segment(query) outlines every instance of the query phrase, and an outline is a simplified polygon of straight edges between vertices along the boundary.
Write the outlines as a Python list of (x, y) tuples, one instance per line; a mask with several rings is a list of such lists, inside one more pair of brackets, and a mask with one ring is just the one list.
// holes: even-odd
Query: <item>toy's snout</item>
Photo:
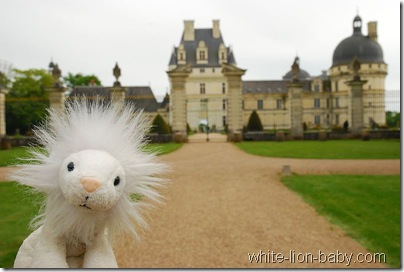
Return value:
[(93, 177), (82, 177), (80, 181), (80, 182), (83, 186), (85, 190), (89, 193), (96, 191), (101, 185), (101, 182), (97, 179)]

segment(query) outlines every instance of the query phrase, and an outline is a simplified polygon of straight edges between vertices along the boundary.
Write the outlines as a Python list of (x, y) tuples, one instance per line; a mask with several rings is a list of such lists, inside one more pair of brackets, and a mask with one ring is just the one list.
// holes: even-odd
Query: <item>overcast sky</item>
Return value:
[(362, 33), (367, 35), (367, 21), (378, 21), (378, 40), (382, 47), (385, 61), (388, 65), (388, 74), (386, 80), (386, 90), (400, 89), (400, 2), (396, 0), (343, 0), (335, 1), (313, 0), (264, 0), (206, 0), (200, 1), (186, 0), (150, 0), (146, 1), (112, 0), (0, 0), (0, 60), (11, 64), (18, 69), (41, 68), (46, 69), (52, 58), (60, 67), (64, 76), (69, 72), (75, 73), (94, 74), (99, 77), (104, 86), (110, 86), (115, 81), (111, 71), (117, 61), (121, 69), (121, 83), (125, 86), (150, 85), (156, 96), (162, 96), (169, 88), (169, 82), (166, 74), (170, 55), (174, 46), (178, 46), (183, 30), (183, 20), (194, 20), (195, 28), (212, 28), (212, 19), (219, 19), (221, 31), (226, 46), (232, 46), (238, 66), (247, 70), (244, 80), (279, 80), (289, 70), (297, 53), (300, 58), (300, 67), (313, 75), (320, 75), (322, 70), (328, 70), (332, 64), (332, 55), (339, 42), (352, 34), (352, 22), (358, 10), (363, 22)]

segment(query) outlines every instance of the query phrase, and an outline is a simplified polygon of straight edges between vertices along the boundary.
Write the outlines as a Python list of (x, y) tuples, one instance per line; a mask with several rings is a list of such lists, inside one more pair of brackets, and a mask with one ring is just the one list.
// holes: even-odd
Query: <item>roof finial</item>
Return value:
[(113, 74), (116, 80), (117, 81), (115, 81), (113, 86), (116, 87), (121, 87), (121, 85), (119, 81), (119, 77), (121, 76), (121, 69), (119, 67), (117, 61), (116, 64), (114, 68), (113, 69)]
[(52, 73), (52, 69), (54, 68), (53, 57), (51, 57), (51, 62), (49, 64), (49, 72)]
[(357, 5), (357, 16), (359, 16), (359, 7)]

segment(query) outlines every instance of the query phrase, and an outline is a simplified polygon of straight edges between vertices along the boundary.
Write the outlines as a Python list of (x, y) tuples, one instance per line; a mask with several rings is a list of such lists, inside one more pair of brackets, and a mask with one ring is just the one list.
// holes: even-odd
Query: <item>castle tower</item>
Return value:
[(354, 19), (352, 25), (353, 32), (352, 35), (342, 40), (337, 46), (333, 54), (332, 65), (330, 69), (331, 90), (334, 98), (333, 105), (333, 120), (341, 122), (335, 125), (341, 125), (346, 119), (351, 125), (352, 121), (352, 109), (349, 101), (351, 87), (346, 83), (352, 80), (353, 76), (353, 69), (350, 67), (354, 60), (358, 60), (360, 64), (358, 74), (363, 81), (367, 81), (363, 85), (362, 99), (363, 103), (363, 118), (364, 128), (369, 128), (372, 123), (385, 124), (385, 103), (384, 99), (385, 91), (385, 78), (387, 74), (387, 65), (384, 61), (382, 48), (378, 42), (377, 26), (377, 22), (369, 22), (368, 27), (368, 35), (362, 35), (362, 21), (361, 17), (357, 15)]
[[(171, 125), (181, 132), (188, 124), (191, 130), (204, 131), (224, 131), (229, 125), (229, 119), (233, 130), (242, 129), (241, 95), (241, 78), (245, 71), (237, 67), (233, 51), (225, 43), (220, 28), (220, 20), (212, 20), (212, 28), (194, 28), (194, 20), (185, 20), (183, 34), (178, 46), (174, 47), (169, 61), (168, 74), (171, 86)], [(232, 116), (229, 116), (229, 108), (232, 108)], [(233, 110), (236, 105), (241, 109)], [(237, 77), (232, 74), (238, 72)], [(229, 98), (230, 91), (233, 95)]]

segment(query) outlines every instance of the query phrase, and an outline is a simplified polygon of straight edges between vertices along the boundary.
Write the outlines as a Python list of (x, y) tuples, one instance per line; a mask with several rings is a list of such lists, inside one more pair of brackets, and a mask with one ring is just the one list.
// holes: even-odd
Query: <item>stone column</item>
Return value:
[(167, 72), (171, 83), (171, 96), (170, 101), (171, 107), (170, 111), (172, 123), (171, 123), (174, 139), (177, 142), (187, 142), (187, 107), (185, 87), (186, 79), (191, 71), (188, 66), (180, 66), (176, 68)]
[(8, 92), (5, 88), (4, 90), (0, 85), (0, 139), (6, 136), (6, 112), (5, 101), (5, 97)]
[(291, 129), (290, 134), (293, 139), (303, 139), (304, 135), (303, 124), (303, 107), (302, 102), (303, 82), (292, 82), (287, 84), (290, 100), (290, 118)]
[(241, 69), (233, 65), (222, 63), (222, 74), (226, 77), (227, 81), (228, 93), (227, 115), (228, 135), (228, 139), (231, 141), (241, 141), (242, 137), (243, 125), (242, 94), (242, 81), (241, 77), (245, 74), (246, 70)]
[(345, 83), (350, 87), (350, 97), (351, 119), (351, 130), (352, 136), (361, 136), (364, 128), (364, 116), (363, 93), (363, 85), (368, 81), (364, 80), (360, 80), (358, 77), (353, 80)]
[(121, 103), (125, 101), (126, 91), (126, 89), (122, 87), (120, 81), (119, 83), (119, 78), (121, 75), (121, 70), (118, 65), (118, 63), (117, 62), (115, 66), (113, 69), (113, 74), (116, 80), (115, 81), (112, 88), (110, 90), (110, 98), (112, 103)]
[(53, 66), (52, 74), (54, 81), (54, 83), (52, 87), (47, 89), (49, 93), (49, 97), (50, 107), (56, 110), (60, 111), (65, 109), (65, 89), (60, 81), (61, 74), (61, 70), (59, 68), (57, 64)]
[(126, 89), (122, 87), (115, 87), (115, 86), (110, 89), (110, 96), (112, 103), (117, 103), (117, 102), (121, 103), (121, 102), (125, 101), (126, 93)]
[(51, 88), (48, 88), (49, 94), (50, 107), (56, 110), (61, 111), (65, 109), (65, 96), (64, 91), (65, 93), (65, 88), (61, 87), (55, 87)]
[(364, 116), (363, 93), (363, 85), (368, 81), (360, 79), (360, 70), (361, 64), (359, 60), (355, 57), (350, 65), (350, 69), (353, 73), (353, 79), (345, 83), (350, 87), (350, 92), (351, 124), (351, 132), (352, 136), (361, 136), (364, 126)]

